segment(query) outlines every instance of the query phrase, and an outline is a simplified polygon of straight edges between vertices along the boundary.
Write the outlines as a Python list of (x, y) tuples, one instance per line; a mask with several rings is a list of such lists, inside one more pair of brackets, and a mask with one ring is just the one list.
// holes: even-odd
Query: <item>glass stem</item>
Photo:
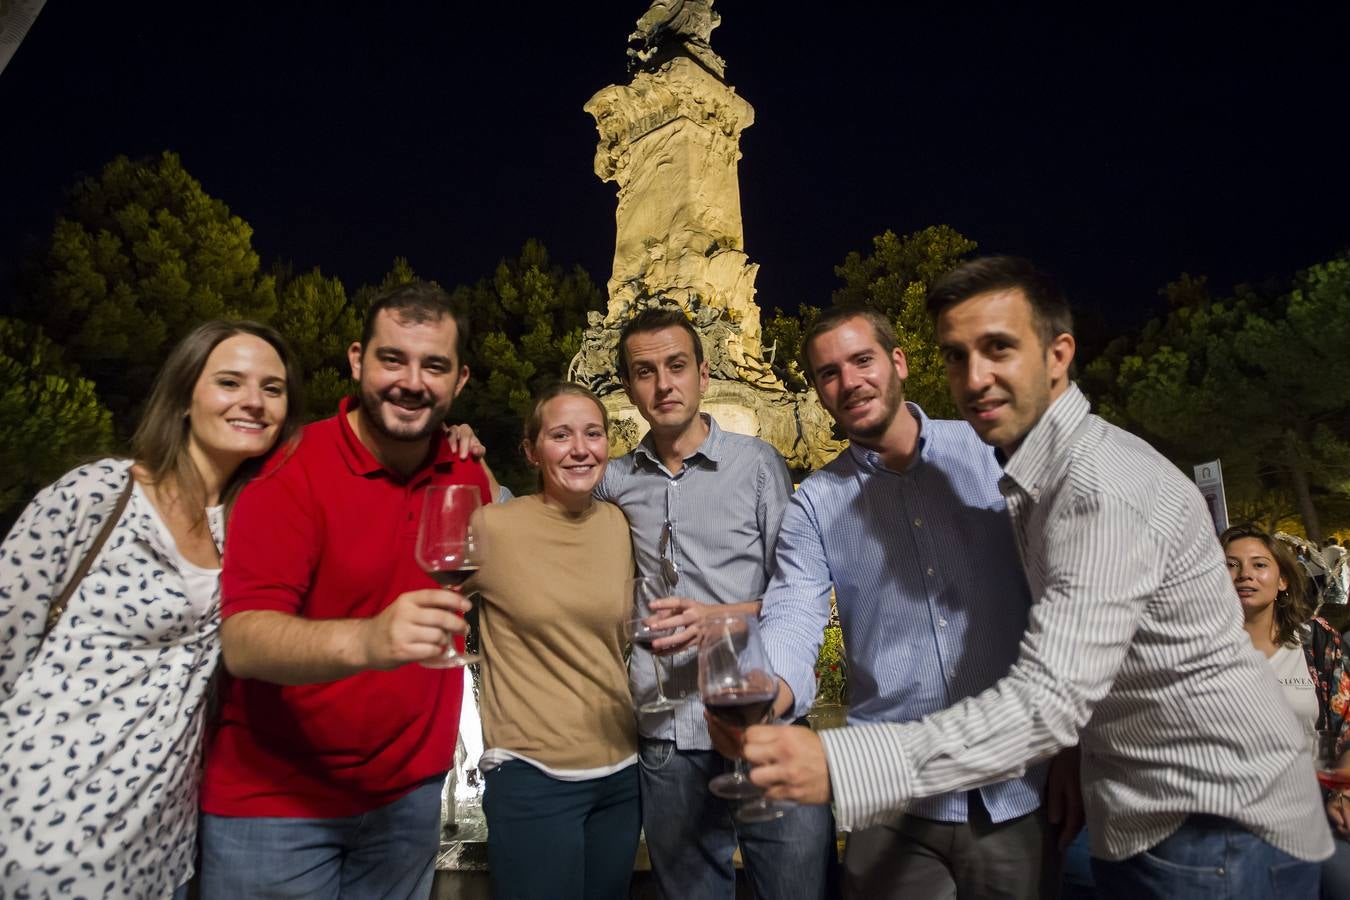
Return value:
[(651, 656), (655, 674), (655, 681), (657, 696), (660, 703), (666, 703), (667, 699), (664, 693), (661, 667), (658, 656), (653, 652)]

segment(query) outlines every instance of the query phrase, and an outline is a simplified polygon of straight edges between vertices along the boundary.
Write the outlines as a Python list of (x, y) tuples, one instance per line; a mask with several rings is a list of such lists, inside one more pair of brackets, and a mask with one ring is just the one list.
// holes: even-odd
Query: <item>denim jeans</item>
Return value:
[(1300, 860), (1272, 846), (1231, 820), (1209, 815), (1191, 815), (1177, 831), (1150, 849), (1120, 861), (1091, 860), (1098, 896), (1112, 900), (1192, 900), (1222, 897), (1238, 900), (1317, 900), (1321, 864)]
[(486, 773), (483, 807), (488, 827), (488, 855), (493, 897), (507, 900), (606, 898), (613, 900), (627, 899), (638, 843), (640, 820), (638, 777), (635, 767), (586, 781), (561, 781), (520, 760), (509, 760)]
[(707, 787), (709, 780), (730, 768), (730, 762), (714, 751), (679, 751), (671, 740), (640, 739), (640, 775), (643, 827), (654, 873), (664, 897), (694, 900), (728, 900), (735, 896), (734, 852), (739, 838), (744, 866), (756, 896), (762, 900), (815, 900), (826, 896), (826, 882), (836, 861), (836, 836), (829, 806), (803, 806), (790, 809), (782, 818), (766, 823), (738, 823), (731, 818), (736, 803), (712, 796)]
[(332, 819), (202, 816), (199, 832), (202, 850), (202, 900), (235, 900), (246, 897), (291, 898), (416, 898), (422, 900), (430, 895), (440, 837), (440, 801), (443, 776), (438, 776), (390, 804), (362, 814)]

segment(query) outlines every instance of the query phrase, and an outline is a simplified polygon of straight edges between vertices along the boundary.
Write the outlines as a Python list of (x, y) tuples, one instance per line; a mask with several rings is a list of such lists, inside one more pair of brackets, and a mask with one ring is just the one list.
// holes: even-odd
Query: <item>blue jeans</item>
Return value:
[(782, 818), (766, 823), (738, 823), (733, 820), (734, 803), (713, 796), (706, 786), (713, 777), (729, 769), (731, 763), (714, 751), (679, 751), (671, 740), (640, 739), (640, 764), (643, 827), (654, 873), (664, 897), (694, 900), (735, 897), (735, 872), (732, 858), (739, 838), (744, 866), (757, 897), (771, 899), (815, 900), (826, 896), (826, 881), (837, 862), (835, 826), (829, 806), (802, 806), (791, 809)]
[(1337, 833), (1333, 832), (1334, 853), (1332, 857), (1322, 863), (1321, 876), (1321, 900), (1350, 900), (1350, 842)]
[(292, 898), (428, 898), (432, 887), (440, 836), (440, 799), (443, 776), (438, 776), (390, 804), (362, 814), (332, 819), (202, 816), (199, 830), (202, 852), (201, 900), (234, 900), (245, 897)]
[(1061, 868), (1060, 900), (1094, 900), (1096, 893), (1092, 873), (1092, 862), (1090, 854), (1088, 831), (1084, 827), (1064, 853)]
[(1321, 864), (1298, 859), (1272, 846), (1231, 820), (1209, 815), (1191, 815), (1177, 831), (1150, 849), (1120, 861), (1091, 860), (1098, 897), (1123, 900), (1185, 900), (1223, 897), (1238, 900), (1317, 900)]
[(627, 898), (637, 849), (640, 824), (638, 777), (634, 766), (604, 777), (574, 782), (557, 780), (524, 761), (510, 760), (486, 773), (483, 806), (488, 826), (488, 856), (493, 896), (502, 900), (579, 900), (583, 898)]

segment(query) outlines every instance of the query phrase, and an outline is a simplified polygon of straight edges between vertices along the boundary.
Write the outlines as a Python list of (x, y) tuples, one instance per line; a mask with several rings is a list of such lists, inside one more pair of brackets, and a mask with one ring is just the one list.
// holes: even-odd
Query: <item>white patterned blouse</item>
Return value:
[[(109, 538), (50, 635), (40, 638), (48, 607), (72, 575), (130, 478), (130, 461), (107, 459), (74, 470), (35, 496), (0, 547), (0, 884), (15, 896), (76, 895), (148, 898), (170, 896), (193, 872), (204, 706), (209, 679), (218, 661), (219, 585), (204, 579), (212, 570), (190, 572), (147, 496), (137, 487)], [(207, 511), (210, 527), (218, 548), (224, 533), (219, 508)]]

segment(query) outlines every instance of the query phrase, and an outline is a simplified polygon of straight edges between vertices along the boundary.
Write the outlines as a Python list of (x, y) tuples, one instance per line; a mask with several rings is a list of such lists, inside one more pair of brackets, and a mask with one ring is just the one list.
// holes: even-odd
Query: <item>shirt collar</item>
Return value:
[(1027, 434), (1021, 443), (1004, 465), (1004, 475), (1001, 481), (1014, 483), (1036, 500), (1052, 474), (1051, 467), (1067, 448), (1077, 430), (1090, 412), (1090, 404), (1077, 385), (1071, 382), (1061, 396), (1054, 401)]
[[(919, 405), (907, 400), (904, 405), (914, 416), (919, 426), (918, 451), (905, 471), (911, 471), (921, 463), (930, 462), (935, 452), (932, 439), (932, 429), (928, 428), (929, 418)], [(880, 453), (865, 447), (851, 440), (848, 449), (856, 463), (861, 467), (870, 471), (881, 471), (894, 472), (886, 467)]]
[[(724, 440), (724, 434), (710, 413), (699, 413), (709, 427), (709, 433), (698, 447), (683, 459), (687, 463), (701, 456), (715, 465), (720, 462)], [(643, 457), (658, 465), (663, 465), (659, 455), (656, 450), (653, 436), (649, 430), (634, 451), (635, 457)]]
[[(403, 479), (384, 467), (353, 431), (347, 415), (356, 407), (357, 398), (349, 396), (342, 400), (337, 418), (341, 437), (338, 443), (341, 456), (354, 474), (365, 476), (382, 473), (402, 483)], [(429, 462), (420, 467), (407, 481), (413, 481), (431, 467), (453, 464), (454, 457), (441, 429), (432, 436), (431, 451), (428, 455)]]

